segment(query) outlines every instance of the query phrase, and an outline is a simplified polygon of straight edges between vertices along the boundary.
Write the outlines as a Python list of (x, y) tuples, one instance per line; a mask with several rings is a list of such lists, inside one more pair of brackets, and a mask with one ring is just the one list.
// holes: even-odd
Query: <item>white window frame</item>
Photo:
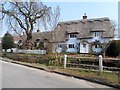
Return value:
[(101, 37), (102, 33), (100, 32), (94, 32), (94, 36), (97, 37)]
[(69, 38), (76, 38), (78, 36), (75, 34), (71, 34), (70, 33)]

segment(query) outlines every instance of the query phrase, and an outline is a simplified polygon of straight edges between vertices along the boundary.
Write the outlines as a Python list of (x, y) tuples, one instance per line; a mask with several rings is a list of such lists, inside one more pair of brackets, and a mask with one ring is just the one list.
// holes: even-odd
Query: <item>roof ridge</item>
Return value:
[[(74, 22), (83, 21), (83, 19), (79, 19), (81, 20), (72, 20), (62, 21), (57, 24), (64, 23), (69, 23)], [(87, 19), (88, 21), (91, 20), (97, 20), (106, 19), (110, 20), (109, 17), (103, 17), (101, 18), (95, 18)]]

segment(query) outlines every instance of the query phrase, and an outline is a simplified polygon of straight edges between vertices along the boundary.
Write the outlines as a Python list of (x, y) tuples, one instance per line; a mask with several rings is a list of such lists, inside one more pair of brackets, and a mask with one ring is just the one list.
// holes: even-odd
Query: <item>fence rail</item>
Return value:
[[(94, 65), (82, 64), (77, 64), (67, 63), (67, 67), (71, 67), (78, 68), (90, 69), (99, 70), (99, 66), (98, 65)], [(120, 68), (114, 67), (109, 67), (103, 66), (103, 70), (116, 71), (120, 71)]]
[[(95, 60), (99, 59), (97, 58), (99, 57), (94, 58), (96, 57), (81, 57), (79, 56), (75, 57), (77, 56), (68, 55), (68, 58), (79, 59), (87, 59), (92, 60), (90, 59)], [(103, 58), (104, 61), (116, 60), (120, 60), (120, 58)]]
[(67, 67), (81, 68), (88, 69), (100, 70), (101, 73), (103, 70), (116, 71), (120, 71), (120, 59), (118, 58), (102, 58), (101, 54), (100, 56), (95, 58), (96, 57), (75, 57), (67, 55), (67, 61), (66, 59), (67, 64), (66, 62)]

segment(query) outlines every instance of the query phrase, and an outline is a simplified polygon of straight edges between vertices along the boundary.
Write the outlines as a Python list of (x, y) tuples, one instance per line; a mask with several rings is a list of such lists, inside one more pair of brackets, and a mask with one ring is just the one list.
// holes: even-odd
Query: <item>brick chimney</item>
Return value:
[(87, 19), (87, 16), (85, 12), (83, 18), (83, 19)]

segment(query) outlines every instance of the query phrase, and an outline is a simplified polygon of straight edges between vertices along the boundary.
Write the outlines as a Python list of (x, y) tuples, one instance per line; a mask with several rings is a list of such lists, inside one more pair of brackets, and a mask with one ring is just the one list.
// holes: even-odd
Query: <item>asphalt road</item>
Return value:
[(111, 88), (103, 85), (102, 85), (94, 83), (93, 83), (83, 80), (78, 79), (65, 76), (64, 76), (57, 74), (44, 71), (33, 68), (31, 68), (24, 66), (11, 63), (5, 62), (2, 61), (2, 88)]

